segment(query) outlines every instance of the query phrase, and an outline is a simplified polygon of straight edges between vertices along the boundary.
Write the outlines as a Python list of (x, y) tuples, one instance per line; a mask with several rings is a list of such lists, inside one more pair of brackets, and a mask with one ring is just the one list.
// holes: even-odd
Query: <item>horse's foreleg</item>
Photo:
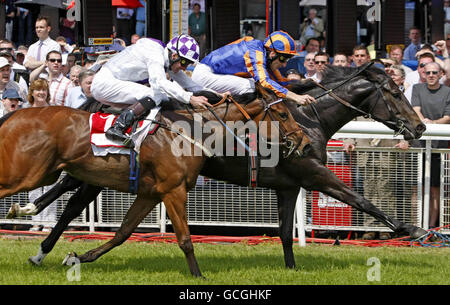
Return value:
[(293, 223), (296, 200), (299, 190), (298, 188), (291, 190), (276, 190), (278, 204), (279, 226), (279, 232), (282, 243), (284, 255), (285, 264), (287, 268), (295, 268), (295, 260), (292, 247), (293, 245)]
[(402, 233), (408, 233), (413, 238), (418, 238), (427, 233), (425, 230), (415, 226), (403, 223), (387, 215), (366, 199), (351, 189), (344, 183), (330, 170), (324, 166), (319, 166), (314, 169), (314, 174), (310, 175), (309, 174), (308, 187), (305, 186), (306, 189), (319, 191), (352, 206), (358, 210), (367, 213), (384, 224), (395, 232)]
[(72, 191), (83, 184), (83, 182), (79, 180), (68, 175), (56, 183), (54, 187), (37, 199), (32, 203), (29, 203), (21, 208), (19, 203), (13, 203), (6, 217), (8, 219), (22, 216), (33, 215), (37, 215), (49, 205), (62, 195), (68, 191)]
[(40, 265), (47, 254), (51, 251), (61, 235), (73, 219), (80, 215), (84, 208), (86, 207), (96, 198), (103, 188), (86, 184), (83, 184), (74, 195), (71, 196), (60, 218), (55, 226), (45, 240), (41, 244), (37, 255), (29, 258), (30, 262), (36, 265)]
[(166, 194), (162, 198), (176, 234), (179, 246), (185, 254), (191, 274), (197, 277), (202, 277), (197, 261), (194, 254), (194, 249), (189, 230), (185, 205), (187, 200), (187, 193), (184, 186), (179, 186), (179, 187)]
[(98, 248), (91, 250), (82, 255), (78, 257), (80, 263), (91, 262), (95, 261), (97, 258), (113, 249), (114, 247), (118, 246), (127, 240), (145, 217), (156, 205), (160, 201), (153, 199), (148, 199), (143, 196), (138, 195), (134, 202), (129, 209), (120, 227), (116, 233), (113, 239), (112, 239)]

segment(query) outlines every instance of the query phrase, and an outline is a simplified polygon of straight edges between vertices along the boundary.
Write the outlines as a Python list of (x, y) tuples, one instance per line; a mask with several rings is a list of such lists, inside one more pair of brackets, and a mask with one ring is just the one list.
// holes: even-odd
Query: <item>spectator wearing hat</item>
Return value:
[(8, 113), (16, 110), (20, 108), (20, 103), (23, 101), (18, 92), (14, 89), (5, 89), (2, 95), (2, 102), (0, 106), (0, 117)]
[(56, 51), (60, 52), (61, 48), (59, 44), (48, 36), (52, 28), (48, 17), (41, 16), (37, 18), (35, 25), (36, 33), (39, 39), (39, 40), (30, 46), (25, 59), (24, 64), (25, 67), (30, 70), (34, 70), (44, 64), (46, 59), (46, 55), (51, 51)]
[(15, 62), (14, 51), (10, 52), (9, 47), (5, 47), (5, 45), (8, 46), (8, 45), (12, 46), (12, 42), (5, 42), (5, 40), (1, 41), (0, 42), (0, 57), (3, 57), (7, 59), (11, 67), (11, 74), (10, 79), (16, 81), (22, 88), (27, 94), (28, 90), (28, 84), (25, 78), (28, 79), (28, 73), (27, 69), (23, 66)]
[(7, 89), (14, 89), (18, 92), (22, 99), (22, 100), (26, 100), (26, 92), (20, 87), (18, 83), (11, 80), (11, 65), (5, 57), (0, 57), (0, 93), (3, 94), (3, 92)]

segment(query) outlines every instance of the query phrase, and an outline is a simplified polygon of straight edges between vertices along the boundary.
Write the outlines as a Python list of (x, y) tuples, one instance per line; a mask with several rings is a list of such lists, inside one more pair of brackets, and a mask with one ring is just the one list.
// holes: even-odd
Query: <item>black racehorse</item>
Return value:
[[(360, 115), (368, 116), (384, 124), (403, 136), (407, 140), (419, 138), (426, 129), (402, 93), (388, 75), (370, 63), (359, 68), (327, 67), (323, 75), (323, 80), (319, 85), (310, 80), (290, 85), (290, 90), (303, 94), (309, 94), (319, 100), (317, 104), (304, 107), (289, 106), (296, 121), (300, 124), (311, 141), (312, 148), (306, 157), (280, 161), (276, 167), (259, 168), (258, 186), (270, 188), (276, 191), (278, 202), (279, 226), (284, 254), (285, 263), (288, 268), (295, 268), (295, 262), (292, 248), (293, 242), (292, 235), (295, 204), (298, 193), (301, 187), (307, 190), (319, 191), (352, 206), (358, 210), (369, 214), (396, 232), (417, 238), (427, 233), (426, 231), (410, 224), (406, 224), (390, 217), (376, 207), (362, 196), (345, 185), (327, 166), (326, 146), (329, 139), (348, 122)], [(65, 192), (81, 186), (68, 202), (66, 207), (57, 224), (48, 237), (42, 242), (38, 255), (30, 258), (33, 263), (40, 264), (45, 255), (49, 253), (64, 230), (101, 191), (101, 187), (85, 184), (68, 176), (50, 192), (44, 195), (32, 207), (25, 210), (26, 214), (36, 214)], [(248, 159), (244, 157), (214, 157), (208, 159), (202, 170), (201, 174), (208, 177), (244, 186), (248, 186)], [(24, 216), (23, 208), (15, 211)]]

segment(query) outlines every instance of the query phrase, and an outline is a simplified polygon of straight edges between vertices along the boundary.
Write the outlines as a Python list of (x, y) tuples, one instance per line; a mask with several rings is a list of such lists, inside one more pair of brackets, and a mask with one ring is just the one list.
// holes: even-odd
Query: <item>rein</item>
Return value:
[[(399, 120), (395, 121), (387, 120), (382, 119), (373, 115), (372, 112), (378, 102), (378, 100), (371, 108), (368, 112), (361, 109), (352, 105), (352, 104), (335, 94), (333, 91), (347, 83), (359, 75), (368, 68), (374, 64), (372, 62), (345, 80), (341, 82), (331, 89), (326, 88), (326, 87), (319, 83), (314, 81), (315, 85), (325, 91), (319, 95), (313, 98), (318, 99), (324, 96), (329, 95), (343, 105), (361, 114), (366, 118), (371, 118), (386, 124), (391, 125), (395, 125), (399, 130), (393, 135), (396, 136), (403, 133), (406, 129), (403, 121)], [(376, 83), (375, 86), (377, 91), (381, 96), (385, 104), (388, 109), (389, 113), (393, 113), (392, 109), (386, 99), (382, 91), (382, 87), (390, 80), (386, 79), (381, 83)], [(314, 113), (322, 126), (325, 126), (320, 118), (320, 116), (314, 104), (310, 104), (312, 107)]]

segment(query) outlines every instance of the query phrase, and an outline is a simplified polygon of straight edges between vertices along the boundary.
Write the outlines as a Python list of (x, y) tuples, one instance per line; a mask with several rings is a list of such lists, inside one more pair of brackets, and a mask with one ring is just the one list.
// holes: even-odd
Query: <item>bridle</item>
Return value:
[[(355, 106), (351, 104), (347, 101), (340, 97), (335, 94), (334, 91), (352, 80), (358, 76), (374, 64), (371, 62), (360, 70), (359, 70), (348, 78), (339, 83), (331, 89), (326, 88), (326, 87), (319, 83), (315, 82), (316, 86), (324, 90), (324, 92), (314, 97), (316, 100), (327, 95), (332, 97), (339, 102), (345, 106), (357, 112), (366, 118), (370, 118), (376, 120), (385, 124), (389, 126), (395, 127), (396, 131), (394, 135), (396, 136), (403, 133), (408, 130), (405, 125), (405, 122), (398, 118), (394, 121), (385, 119), (378, 117), (372, 113), (378, 103), (379, 99), (376, 99), (376, 101), (369, 111), (365, 111), (359, 107)], [(392, 109), (388, 102), (386, 97), (383, 93), (383, 89), (387, 83), (388, 85), (389, 79), (387, 78), (381, 82), (375, 83), (376, 91), (381, 97), (384, 103), (390, 114), (396, 113)], [(314, 104), (310, 104), (315, 114), (322, 126), (325, 126), (320, 118), (320, 116), (315, 107)]]
[[(292, 142), (287, 138), (292, 134), (303, 130), (299, 127), (291, 131), (287, 131), (280, 123), (279, 125), (279, 129), (281, 136), (282, 141), (279, 143), (274, 143), (270, 142), (270, 144), (279, 144), (283, 145), (287, 148), (288, 152), (283, 154), (284, 159), (285, 158), (289, 157), (292, 153), (294, 151), (300, 146), (301, 142), (297, 144)], [(277, 121), (274, 117), (272, 112), (275, 111), (272, 107), (277, 104), (284, 103), (284, 100), (280, 98), (272, 102), (268, 103), (263, 99), (259, 99), (263, 106), (264, 115), (260, 121), (264, 121), (267, 115), (273, 121)], [(231, 96), (225, 96), (222, 100), (215, 105), (215, 107), (225, 102), (230, 102), (234, 104), (244, 117), (247, 121), (252, 120), (250, 116), (244, 108)], [(244, 146), (248, 153), (252, 153), (252, 150), (235, 135), (223, 121), (214, 111), (211, 107), (208, 106), (208, 109), (215, 117), (225, 128), (228, 131), (237, 139), (238, 143)], [(226, 116), (226, 112), (224, 116)], [(228, 112), (228, 106), (227, 109)]]

